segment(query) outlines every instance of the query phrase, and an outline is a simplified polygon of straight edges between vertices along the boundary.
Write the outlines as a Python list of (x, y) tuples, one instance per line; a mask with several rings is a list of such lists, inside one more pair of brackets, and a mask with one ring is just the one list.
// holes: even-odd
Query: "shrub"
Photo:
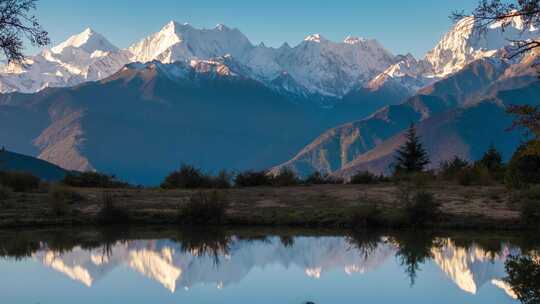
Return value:
[(468, 167), (464, 168), (458, 172), (457, 173), (455, 177), (459, 185), (465, 186), (469, 186), (472, 185), (475, 180), (474, 172), (472, 168)]
[(6, 203), (8, 199), (12, 196), (12, 189), (6, 186), (0, 185), (0, 205), (2, 205)]
[(373, 227), (377, 226), (381, 224), (381, 211), (376, 203), (370, 203), (369, 205), (365, 205), (359, 206), (353, 209), (351, 219), (351, 224), (353, 228), (368, 227)]
[(230, 173), (226, 170), (221, 170), (216, 177), (211, 177), (210, 180), (211, 188), (221, 188), (223, 189), (232, 187), (231, 186), (232, 174)]
[(16, 192), (26, 192), (37, 189), (40, 183), (40, 179), (32, 174), (23, 172), (0, 172), (0, 184), (6, 186), (10, 188)]
[(123, 188), (128, 186), (128, 184), (124, 182), (118, 181), (114, 175), (109, 175), (97, 172), (87, 171), (89, 172), (74, 173), (70, 173), (66, 175), (62, 181), (63, 184), (68, 186), (75, 187), (101, 188)]
[(362, 171), (357, 173), (351, 177), (350, 184), (370, 184), (377, 183), (378, 181), (378, 177), (370, 172), (368, 171)]
[(508, 188), (517, 189), (525, 188), (532, 184), (540, 184), (540, 155), (529, 153), (527, 153), (530, 144), (524, 144), (517, 149), (508, 165), (504, 180)]
[(344, 180), (340, 178), (334, 177), (327, 174), (322, 174), (318, 171), (313, 173), (306, 178), (304, 182), (307, 184), (315, 185), (322, 184), (343, 184)]
[(129, 221), (129, 215), (126, 211), (122, 209), (117, 206), (115, 198), (112, 192), (108, 191), (102, 191), (102, 205), (100, 210), (98, 213), (98, 221), (103, 223), (112, 224), (125, 223)]
[(439, 173), (442, 178), (446, 180), (453, 180), (458, 179), (463, 170), (467, 169), (469, 167), (469, 163), (465, 160), (457, 156), (456, 156), (450, 161), (445, 161), (441, 163), (440, 167), (440, 171)]
[(64, 215), (68, 213), (71, 205), (79, 201), (83, 200), (83, 197), (77, 192), (66, 187), (58, 186), (50, 187), (48, 195), (48, 202), (52, 212), (57, 215)]
[(160, 187), (164, 189), (186, 189), (209, 188), (230, 188), (232, 176), (227, 170), (221, 170), (216, 177), (204, 173), (199, 169), (189, 165), (182, 165), (180, 169), (169, 174), (162, 183)]
[(201, 191), (190, 196), (188, 202), (182, 205), (179, 210), (179, 221), (181, 224), (192, 225), (219, 224), (224, 221), (228, 204), (226, 197), (221, 192), (214, 191), (207, 193)]
[(292, 169), (286, 168), (282, 168), (279, 173), (275, 175), (270, 177), (271, 184), (274, 186), (282, 187), (299, 185), (300, 184), (300, 180)]
[(235, 185), (241, 187), (245, 187), (266, 186), (271, 185), (271, 178), (266, 171), (246, 171), (238, 174), (235, 178)]
[(531, 226), (540, 224), (540, 185), (536, 185), (522, 191), (519, 196), (519, 199), (521, 203), (520, 214), (522, 222), (527, 226)]
[(408, 222), (413, 225), (424, 225), (430, 221), (434, 221), (438, 218), (440, 205), (435, 199), (433, 194), (422, 190), (416, 193), (407, 203), (405, 207), (405, 211), (407, 216)]

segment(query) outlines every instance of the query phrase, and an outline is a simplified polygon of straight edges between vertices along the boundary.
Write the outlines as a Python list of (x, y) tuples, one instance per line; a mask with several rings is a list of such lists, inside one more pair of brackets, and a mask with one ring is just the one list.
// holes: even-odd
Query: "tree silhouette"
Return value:
[[(465, 26), (473, 26), (473, 30), (481, 32), (486, 30), (492, 24), (497, 23), (501, 25), (503, 30), (512, 24), (508, 20), (514, 17), (520, 17), (524, 25), (524, 29), (536, 27), (540, 24), (540, 0), (514, 0), (510, 1), (492, 0), (480, 0), (478, 6), (471, 12), (466, 12), (462, 11), (453, 13), (452, 18), (456, 21), (460, 20), (468, 16), (473, 16), (475, 20), (470, 20), (475, 24), (465, 24)], [(515, 47), (513, 53), (509, 57), (515, 57), (525, 53), (533, 49), (540, 47), (540, 41), (534, 40), (515, 40), (513, 41)]]
[(22, 63), (24, 58), (23, 49), (24, 40), (28, 40), (33, 46), (44, 46), (50, 43), (47, 32), (43, 30), (36, 17), (30, 13), (36, 8), (37, 0), (0, 0), (0, 49), (8, 62)]
[(484, 154), (482, 158), (479, 162), (482, 165), (486, 167), (489, 171), (493, 171), (498, 170), (503, 167), (502, 166), (502, 157), (500, 153), (495, 147), (492, 143), (487, 151)]
[(508, 275), (504, 280), (509, 284), (512, 290), (520, 301), (525, 304), (540, 303), (540, 263), (538, 259), (535, 259), (528, 255), (513, 255), (509, 257), (505, 263), (505, 268)]
[(407, 140), (406, 143), (399, 148), (396, 153), (395, 172), (396, 174), (405, 173), (410, 173), (419, 172), (423, 171), (430, 161), (427, 153), (424, 148), (419, 136), (417, 135), (415, 125), (411, 124), (405, 136)]

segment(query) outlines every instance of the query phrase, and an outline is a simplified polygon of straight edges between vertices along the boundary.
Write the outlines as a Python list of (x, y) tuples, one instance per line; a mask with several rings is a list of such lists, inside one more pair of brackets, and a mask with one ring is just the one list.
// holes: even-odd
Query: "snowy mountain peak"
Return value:
[(343, 42), (346, 44), (348, 44), (353, 45), (358, 44), (365, 41), (365, 39), (363, 38), (355, 37), (351, 36), (347, 36), (344, 40)]
[(217, 24), (214, 29), (220, 31), (226, 31), (231, 30), (230, 28), (225, 25), (220, 23), (221, 24)]
[(249, 49), (254, 48), (247, 38), (239, 31), (235, 29), (231, 29), (221, 24), (217, 25), (214, 29), (197, 29), (188, 24), (182, 25), (175, 21), (171, 21), (164, 26), (160, 31), (150, 36), (131, 46), (129, 50), (133, 55), (132, 61), (138, 61), (145, 62), (156, 60), (166, 63), (177, 61), (187, 61), (193, 59), (205, 59), (222, 56), (226, 54), (231, 54), (236, 57), (242, 56)]
[(96, 51), (109, 52), (114, 52), (118, 51), (118, 48), (109, 42), (105, 37), (91, 29), (92, 28), (87, 28), (82, 32), (76, 35), (71, 36), (65, 41), (59, 44), (51, 49), (52, 52), (58, 54), (62, 53), (66, 49), (71, 48), (75, 48), (83, 50), (90, 54)]
[(324, 38), (321, 34), (312, 34), (308, 36), (304, 39), (304, 41), (320, 43), (325, 42), (329, 41), (328, 40)]

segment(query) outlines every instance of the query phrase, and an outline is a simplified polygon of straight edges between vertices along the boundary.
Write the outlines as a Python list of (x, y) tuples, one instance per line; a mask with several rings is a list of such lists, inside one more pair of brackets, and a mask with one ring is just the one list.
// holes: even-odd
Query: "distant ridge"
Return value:
[(58, 181), (63, 179), (68, 172), (68, 171), (58, 166), (43, 160), (1, 149), (0, 152), (0, 171), (13, 171), (30, 173), (46, 181)]

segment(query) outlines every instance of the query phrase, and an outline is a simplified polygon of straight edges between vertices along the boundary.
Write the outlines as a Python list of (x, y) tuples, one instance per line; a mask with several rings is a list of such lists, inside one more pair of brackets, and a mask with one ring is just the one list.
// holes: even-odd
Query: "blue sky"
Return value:
[[(39, 0), (37, 14), (42, 24), (49, 33), (54, 45), (72, 35), (90, 27), (106, 36), (112, 43), (120, 47), (126, 47), (132, 43), (158, 30), (166, 23), (171, 20), (190, 23), (194, 26), (210, 28), (219, 23), (238, 28), (255, 44), (262, 42), (270, 46), (278, 46), (285, 42), (295, 46), (308, 34), (319, 33), (331, 40), (341, 41), (348, 35), (376, 39), (392, 52), (398, 54), (410, 52), (417, 57), (422, 56), (432, 47), (451, 26), (451, 22), (448, 17), (452, 11), (473, 8), (478, 0), (395, 0), (379, 1), (357, 0), (275, 0), (271, 1), (251, 0), (156, 0), (150, 1), (132, 0)], [(34, 48), (29, 48), (28, 53), (36, 52)]]

